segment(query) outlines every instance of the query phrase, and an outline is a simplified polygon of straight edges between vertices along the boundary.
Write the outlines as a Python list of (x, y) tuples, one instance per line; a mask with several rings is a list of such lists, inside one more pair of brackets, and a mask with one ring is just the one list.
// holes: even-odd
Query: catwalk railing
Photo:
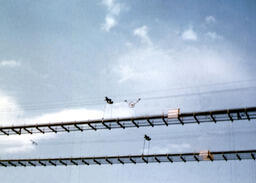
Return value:
[(232, 122), (236, 120), (249, 120), (256, 119), (256, 107), (252, 107), (250, 108), (243, 108), (224, 110), (217, 110), (211, 111), (197, 112), (183, 113), (179, 114), (177, 118), (168, 118), (167, 114), (158, 115), (150, 116), (142, 116), (131, 118), (132, 117), (127, 118), (105, 119), (94, 120), (78, 121), (64, 122), (48, 123), (34, 124), (11, 126), (0, 126), (0, 135), (12, 135), (16, 134), (21, 135), (21, 134), (48, 133), (67, 132), (78, 131), (95, 130), (108, 129), (108, 130), (121, 128), (122, 129), (136, 127), (136, 128), (143, 127), (165, 126), (174, 125), (195, 124), (208, 123), (212, 122), (214, 123), (228, 121)]
[(12, 159), (0, 160), (0, 167), (25, 167), (30, 166), (34, 167), (39, 166), (57, 166), (80, 165), (104, 165), (123, 164), (154, 163), (162, 163), (167, 162), (171, 163), (178, 162), (184, 162), (184, 163), (188, 162), (219, 161), (240, 160), (238, 161), (245, 160), (255, 160), (256, 156), (256, 150), (246, 150), (242, 151), (229, 151), (213, 152), (205, 151), (208, 153), (193, 153), (171, 154), (160, 154), (140, 155), (118, 156), (89, 157), (67, 158), (58, 158), (36, 159)]

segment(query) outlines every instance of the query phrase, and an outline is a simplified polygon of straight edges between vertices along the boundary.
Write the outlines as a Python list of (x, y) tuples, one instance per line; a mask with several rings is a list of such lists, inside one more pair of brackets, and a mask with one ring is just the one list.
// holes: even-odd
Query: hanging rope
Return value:
[(106, 109), (107, 104), (105, 104), (103, 110), (103, 115), (102, 117), (104, 120)]
[(104, 107), (104, 110), (102, 119), (104, 119), (107, 108), (108, 105), (110, 105), (110, 117), (112, 117), (112, 106), (114, 103), (112, 99), (106, 96), (105, 99), (106, 103)]
[(149, 136), (145, 134), (144, 137), (143, 150), (142, 154), (144, 154), (146, 141), (148, 142), (148, 152), (147, 153), (149, 154), (150, 143), (151, 139)]
[(145, 140), (144, 138), (143, 145), (142, 154), (144, 154), (145, 144)]

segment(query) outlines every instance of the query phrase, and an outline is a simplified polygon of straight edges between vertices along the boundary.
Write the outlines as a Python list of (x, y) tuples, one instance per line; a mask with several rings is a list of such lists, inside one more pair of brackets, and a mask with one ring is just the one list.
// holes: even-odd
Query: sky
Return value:
[[(165, 1), (161, 0), (84, 0), (62, 1), (36, 0), (8, 1), (0, 0), (0, 125), (7, 125), (106, 118), (168, 113), (168, 109), (180, 108), (181, 112), (198, 111), (256, 106), (255, 52), (256, 14), (256, 2), (252, 0), (220, 0), (216, 1), (206, 0)], [(144, 134), (148, 134), (152, 138), (150, 153), (197, 152), (208, 149), (213, 151), (255, 149), (256, 127), (254, 121), (249, 122), (238, 121), (233, 124), (228, 123), (179, 126), (90, 132), (65, 134), (31, 135), (0, 137), (0, 159), (11, 158), (60, 157), (141, 154)], [(244, 182), (253, 183), (256, 179), (256, 164), (252, 161), (234, 162), (216, 162), (137, 165), (60, 167), (14, 168), (0, 168), (1, 181), (6, 182), (54, 182), (59, 181), (67, 183), (74, 182), (125, 182), (129, 183), (146, 182), (173, 182), (177, 183), (220, 182)], [(133, 110), (123, 100), (133, 101), (142, 98)], [(110, 96), (114, 101), (114, 105), (106, 106), (104, 96)], [(32, 145), (31, 140), (35, 141), (39, 145)]]

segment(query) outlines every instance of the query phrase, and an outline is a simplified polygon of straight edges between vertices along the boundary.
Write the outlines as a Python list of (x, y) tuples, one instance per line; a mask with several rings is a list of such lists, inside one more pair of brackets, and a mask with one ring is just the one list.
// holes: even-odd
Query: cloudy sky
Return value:
[[(173, 1), (153, 0), (84, 0), (62, 1), (34, 0), (8, 1), (0, 0), (0, 125), (6, 125), (101, 118), (142, 115), (165, 113), (171, 108), (180, 108), (182, 112), (256, 106), (255, 52), (256, 14), (256, 2), (252, 0), (225, 0), (220, 1), (200, 0)], [(197, 152), (201, 150), (224, 150), (255, 149), (256, 125), (248, 122), (238, 122), (234, 124), (209, 124), (197, 126), (169, 127), (122, 130), (54, 135), (40, 135), (0, 137), (0, 158), (47, 157), (113, 155), (139, 154), (142, 152), (143, 136), (147, 132), (152, 138), (150, 152), (155, 153), (180, 152)], [(2, 182), (18, 182), (22, 180), (28, 182), (85, 182), (125, 182), (129, 183), (146, 182), (210, 182), (255, 182), (256, 178), (255, 174), (256, 168), (255, 162), (245, 161), (246, 162), (191, 163), (183, 164), (139, 165), (90, 167), (24, 168), (0, 168), (0, 175)], [(133, 101), (142, 98), (134, 110), (129, 109), (124, 100)], [(115, 102), (113, 106), (105, 106), (104, 96), (110, 96)], [(36, 141), (39, 145), (32, 145), (31, 140)]]

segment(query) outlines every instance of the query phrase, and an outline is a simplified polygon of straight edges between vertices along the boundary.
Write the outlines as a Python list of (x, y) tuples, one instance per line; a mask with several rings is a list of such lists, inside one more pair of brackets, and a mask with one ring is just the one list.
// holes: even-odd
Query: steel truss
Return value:
[(14, 159), (0, 160), (0, 167), (25, 167), (30, 166), (28, 167), (45, 166), (57, 166), (80, 165), (104, 165), (123, 164), (154, 163), (158, 163), (167, 162), (171, 163), (178, 162), (184, 162), (184, 163), (188, 162), (215, 161), (244, 160), (255, 160), (256, 156), (256, 150), (247, 150), (243, 151), (228, 151), (214, 152), (210, 152), (210, 156), (206, 157), (201, 155), (201, 153), (193, 153), (171, 154), (160, 154), (140, 155), (118, 156), (93, 157), (63, 158), (34, 159)]
[(219, 122), (241, 120), (249, 120), (256, 119), (256, 107), (252, 107), (250, 108), (242, 108), (223, 110), (206, 111), (202, 112), (197, 112), (183, 113), (179, 114), (177, 118), (168, 118), (168, 114), (149, 116), (141, 116), (132, 118), (108, 119), (81, 121), (62, 122), (50, 123), (35, 124), (29, 125), (5, 126), (0, 126), (0, 135), (15, 135), (40, 133), (44, 134), (49, 133), (68, 132), (77, 131), (95, 130), (108, 129), (108, 130), (121, 128), (122, 129), (136, 127), (136, 128), (143, 127), (147, 127), (176, 125), (209, 123), (211, 122), (215, 123)]

